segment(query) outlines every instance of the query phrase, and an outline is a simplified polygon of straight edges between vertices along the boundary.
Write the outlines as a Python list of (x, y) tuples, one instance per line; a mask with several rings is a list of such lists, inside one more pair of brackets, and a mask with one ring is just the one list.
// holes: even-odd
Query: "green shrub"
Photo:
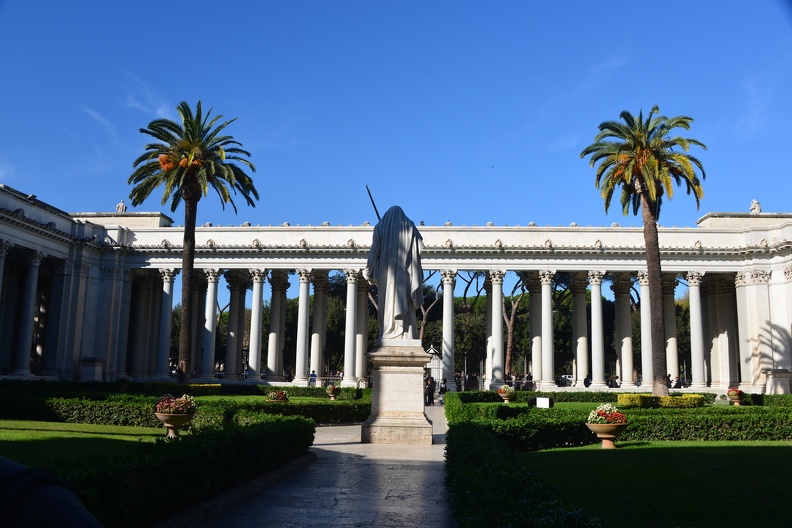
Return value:
[(655, 408), (659, 407), (668, 408), (685, 408), (702, 407), (705, 402), (705, 397), (701, 394), (676, 394), (668, 396), (658, 397), (647, 394), (639, 394), (630, 393), (626, 394), (618, 394), (617, 399), (617, 405), (624, 408)]
[(462, 423), (449, 429), (446, 439), (446, 483), (454, 516), (460, 526), (464, 528), (477, 528), (481, 526), (554, 528), (578, 527), (583, 528), (595, 528), (602, 525), (595, 519), (584, 515), (581, 510), (569, 508), (556, 499), (553, 489), (543, 483), (539, 477), (523, 464), (498, 436), (489, 431), (487, 427), (474, 423)]
[(308, 452), (313, 440), (315, 429), (312, 421), (304, 418), (249, 414), (238, 421), (246, 426), (234, 425), (201, 434), (182, 435), (178, 441), (161, 440), (154, 443), (138, 443), (122, 457), (81, 460), (78, 464), (65, 461), (57, 471), (58, 476), (80, 495), (86, 506), (106, 528), (148, 526), (163, 520), (262, 474)]

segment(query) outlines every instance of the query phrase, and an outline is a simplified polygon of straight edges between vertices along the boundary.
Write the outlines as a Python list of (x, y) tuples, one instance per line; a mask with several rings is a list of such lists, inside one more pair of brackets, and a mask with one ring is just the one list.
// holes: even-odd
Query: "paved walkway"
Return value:
[(178, 523), (167, 523), (171, 526), (197, 526), (211, 528), (277, 527), (282, 528), (314, 526), (349, 527), (414, 527), (453, 528), (456, 524), (452, 518), (444, 483), (444, 456), (446, 424), (443, 405), (426, 406), (426, 414), (433, 423), (433, 445), (408, 446), (383, 444), (361, 444), (361, 425), (318, 427), (310, 456), (292, 465), (292, 470), (279, 479), (276, 485), (256, 489), (255, 484), (237, 492), (234, 499), (215, 506), (218, 512)]

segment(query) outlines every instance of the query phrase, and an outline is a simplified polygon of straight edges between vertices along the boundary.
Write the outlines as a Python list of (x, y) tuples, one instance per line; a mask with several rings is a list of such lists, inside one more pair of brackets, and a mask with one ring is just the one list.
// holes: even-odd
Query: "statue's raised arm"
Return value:
[(416, 339), (416, 310), (423, 304), (423, 274), (420, 257), (423, 246), (422, 238), (414, 223), (406, 216), (400, 207), (392, 206), (383, 216), (374, 229), (372, 245), (364, 275), (371, 283), (378, 285), (378, 306), (379, 340), (408, 339)]

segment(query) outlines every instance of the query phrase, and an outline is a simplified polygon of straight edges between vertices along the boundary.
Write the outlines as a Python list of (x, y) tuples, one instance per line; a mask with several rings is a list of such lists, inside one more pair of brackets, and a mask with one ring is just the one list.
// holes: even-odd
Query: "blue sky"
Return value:
[[(364, 187), (369, 184), (381, 212), (398, 203), (414, 221), (428, 224), (567, 225), (640, 225), (639, 217), (623, 217), (617, 204), (607, 216), (588, 163), (578, 155), (592, 141), (600, 122), (657, 105), (665, 115), (689, 115), (695, 120), (687, 136), (703, 141), (709, 150), (693, 149), (708, 172), (700, 211), (682, 189), (663, 207), (661, 225), (691, 226), (707, 212), (747, 212), (752, 198), (759, 199), (765, 212), (791, 211), (789, 153), (792, 142), (792, 5), (784, 0), (665, 2), (385, 1), (137, 2), (0, 0), (0, 182), (68, 211), (111, 211), (122, 197), (129, 203), (127, 179), (148, 138), (137, 131), (159, 116), (176, 119), (175, 106), (182, 101), (197, 102), (237, 121), (227, 130), (251, 152), (257, 171), (252, 174), (262, 198), (254, 209), (237, 199), (239, 214), (221, 208), (214, 194), (199, 202), (198, 221), (219, 224), (356, 224), (376, 220)], [(182, 208), (171, 214), (158, 193), (133, 211), (163, 211), (182, 224)]]

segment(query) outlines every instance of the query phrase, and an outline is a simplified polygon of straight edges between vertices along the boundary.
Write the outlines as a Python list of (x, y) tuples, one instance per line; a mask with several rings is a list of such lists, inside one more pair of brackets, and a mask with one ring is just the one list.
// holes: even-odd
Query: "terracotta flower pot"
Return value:
[(179, 438), (179, 429), (184, 427), (194, 418), (194, 414), (178, 414), (158, 413), (154, 412), (155, 416), (162, 422), (167, 430), (167, 438)]
[(586, 423), (586, 426), (602, 440), (601, 449), (616, 449), (615, 441), (620, 434), (625, 430), (628, 424), (627, 423), (615, 424), (610, 424), (608, 423), (604, 424)]
[(340, 393), (340, 388), (335, 388), (333, 389), (326, 389), (327, 394), (329, 395), (331, 400), (336, 400), (336, 396)]
[(498, 393), (505, 402), (505, 403), (509, 404), (515, 397), (514, 393), (498, 392)]

